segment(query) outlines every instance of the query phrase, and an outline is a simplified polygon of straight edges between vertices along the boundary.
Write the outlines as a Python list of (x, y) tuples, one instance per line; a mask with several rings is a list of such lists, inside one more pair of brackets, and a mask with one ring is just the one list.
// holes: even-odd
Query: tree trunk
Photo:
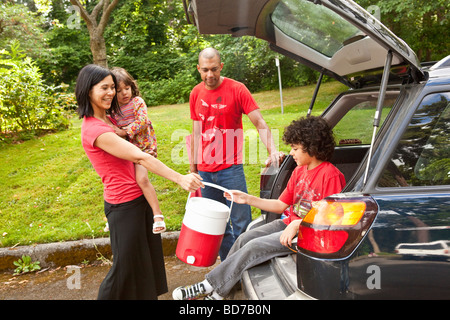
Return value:
[[(86, 10), (79, 0), (69, 0), (72, 4), (80, 9), (80, 15), (86, 23), (90, 36), (90, 47), (93, 57), (93, 63), (104, 67), (108, 67), (105, 40), (103, 36), (104, 31), (111, 13), (117, 4), (119, 0), (100, 0), (90, 14)], [(100, 22), (96, 21), (101, 11)]]
[(90, 47), (93, 57), (93, 63), (101, 66), (106, 68), (108, 67), (106, 51), (106, 47), (105, 40), (103, 36), (104, 35), (98, 35), (95, 31), (91, 33), (90, 34)]

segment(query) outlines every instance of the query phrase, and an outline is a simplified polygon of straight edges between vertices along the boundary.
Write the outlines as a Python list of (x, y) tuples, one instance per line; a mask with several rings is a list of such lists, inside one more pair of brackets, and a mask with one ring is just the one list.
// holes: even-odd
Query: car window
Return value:
[[(373, 124), (377, 101), (377, 96), (373, 96), (371, 100), (366, 100), (362, 102), (358, 102), (355, 106), (351, 108), (333, 129), (337, 145), (364, 144), (370, 145), (373, 132)], [(396, 97), (392, 97), (384, 99), (384, 106), (381, 115), (380, 128), (381, 126), (396, 100)]]
[(345, 42), (360, 33), (359, 29), (326, 7), (317, 5), (310, 1), (304, 0), (284, 0), (279, 3), (272, 14), (272, 22), (283, 32), (292, 38), (305, 44), (311, 48), (329, 57), (333, 56), (337, 51), (343, 47)]
[(400, 141), (389, 163), (384, 170), (382, 175), (378, 183), (378, 187), (399, 187), (443, 185), (450, 184), (450, 93), (435, 93), (425, 97), (414, 115)]

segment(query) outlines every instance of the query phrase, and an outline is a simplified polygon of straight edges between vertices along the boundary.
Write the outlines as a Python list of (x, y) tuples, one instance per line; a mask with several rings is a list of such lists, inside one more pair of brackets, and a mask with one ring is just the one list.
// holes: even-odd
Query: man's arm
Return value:
[(251, 121), (258, 131), (261, 139), (264, 144), (266, 147), (269, 154), (270, 155), (276, 152), (277, 151), (275, 145), (271, 131), (267, 124), (263, 118), (261, 113), (259, 109), (256, 109), (248, 114), (248, 116)]
[(192, 132), (193, 132), (191, 139), (191, 151), (190, 149), (191, 155), (190, 168), (190, 172), (198, 172), (197, 165), (199, 160), (198, 157), (198, 151), (200, 146), (201, 140), (201, 121), (193, 121), (193, 128)]
[(258, 131), (260, 138), (266, 147), (268, 152), (270, 161), (266, 165), (275, 163), (278, 165), (280, 164), (284, 156), (283, 153), (277, 151), (273, 138), (272, 132), (263, 118), (261, 113), (259, 109), (256, 109), (249, 113), (248, 116), (251, 121)]

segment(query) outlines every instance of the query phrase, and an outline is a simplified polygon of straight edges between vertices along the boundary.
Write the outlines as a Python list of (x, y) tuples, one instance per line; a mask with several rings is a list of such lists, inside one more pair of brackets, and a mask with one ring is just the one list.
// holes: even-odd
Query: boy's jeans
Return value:
[(280, 236), (287, 226), (280, 218), (271, 222), (243, 233), (237, 240), (229, 252), (227, 259), (221, 263), (205, 276), (205, 277), (220, 296), (226, 297), (234, 286), (241, 278), (244, 271), (254, 266), (267, 261), (274, 257), (287, 255), (293, 252), (288, 248), (280, 243)]
[[(248, 225), (252, 220), (250, 205), (246, 205), (233, 203), (230, 219), (227, 225), (226, 229), (219, 253), (222, 262), (224, 261), (231, 247), (240, 234), (245, 231)], [(226, 169), (216, 172), (209, 172), (199, 171), (200, 176), (202, 177), (204, 181), (216, 184), (230, 190), (239, 190), (247, 193), (247, 189), (243, 166), (242, 164), (238, 165), (234, 165)], [(223, 203), (230, 207), (230, 202), (223, 195), (223, 191), (206, 185), (205, 188), (201, 190), (202, 197), (209, 198)]]

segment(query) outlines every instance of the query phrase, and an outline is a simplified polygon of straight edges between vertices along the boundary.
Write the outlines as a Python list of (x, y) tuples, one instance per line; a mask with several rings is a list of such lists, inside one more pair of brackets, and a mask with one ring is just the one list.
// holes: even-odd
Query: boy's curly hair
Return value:
[(323, 161), (330, 161), (334, 151), (335, 145), (334, 135), (332, 130), (328, 124), (324, 119), (319, 117), (310, 116), (305, 118), (305, 117), (292, 121), (290, 125), (286, 128), (283, 137), (283, 141), (287, 144), (298, 144), (302, 146), (304, 151), (308, 153), (311, 156)]

